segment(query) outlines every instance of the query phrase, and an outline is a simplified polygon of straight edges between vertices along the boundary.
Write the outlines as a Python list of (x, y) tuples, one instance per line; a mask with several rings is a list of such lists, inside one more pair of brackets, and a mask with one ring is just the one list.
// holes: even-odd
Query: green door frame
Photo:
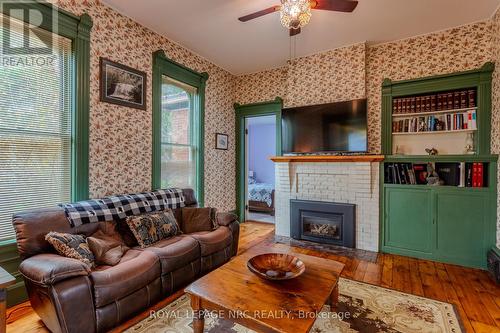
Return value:
[(193, 87), (197, 88), (197, 94), (194, 103), (195, 110), (194, 111), (197, 117), (193, 127), (194, 136), (194, 140), (198, 149), (198, 153), (196, 167), (197, 188), (195, 190), (199, 204), (202, 208), (204, 204), (204, 124), (205, 92), (206, 82), (208, 79), (208, 73), (199, 73), (176, 62), (168, 58), (163, 50), (158, 50), (153, 53), (153, 81), (152, 85), (153, 101), (153, 128), (152, 139), (153, 143), (152, 152), (152, 186), (153, 190), (157, 189), (161, 187), (161, 96), (162, 76), (164, 75)]
[(282, 115), (283, 101), (280, 97), (276, 97), (275, 100), (266, 102), (242, 105), (235, 103), (234, 107), (236, 115), (236, 168), (237, 172), (236, 183), (236, 201), (237, 213), (242, 223), (245, 219), (245, 175), (246, 157), (244, 143), (245, 145), (245, 119), (258, 116), (275, 115), (276, 117), (276, 155), (278, 156), (282, 155), (281, 132), (281, 119)]

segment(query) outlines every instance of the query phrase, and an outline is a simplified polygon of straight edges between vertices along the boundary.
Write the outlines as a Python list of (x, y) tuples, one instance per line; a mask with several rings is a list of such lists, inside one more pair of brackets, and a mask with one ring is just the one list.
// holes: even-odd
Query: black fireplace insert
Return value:
[(355, 248), (355, 205), (339, 203), (317, 201), (299, 200), (291, 200), (291, 237), (295, 239), (312, 241), (322, 243), (333, 244), (346, 247)]

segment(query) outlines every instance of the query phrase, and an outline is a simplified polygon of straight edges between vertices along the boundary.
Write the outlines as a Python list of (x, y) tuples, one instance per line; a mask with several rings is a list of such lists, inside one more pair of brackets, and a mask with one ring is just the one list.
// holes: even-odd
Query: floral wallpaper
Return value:
[[(92, 197), (100, 197), (111, 194), (126, 193), (148, 190), (151, 188), (152, 118), (151, 82), (152, 76), (152, 52), (162, 48), (169, 58), (199, 72), (209, 72), (206, 90), (205, 124), (205, 204), (224, 210), (231, 210), (235, 208), (235, 173), (233, 92), (235, 76), (162, 36), (157, 34), (95, 0), (60, 0), (55, 2), (59, 7), (79, 16), (86, 12), (92, 17), (93, 23), (91, 38), (90, 162), (90, 193)], [(147, 107), (145, 111), (99, 102), (99, 57), (105, 57), (147, 73)], [(215, 132), (228, 133), (230, 138), (229, 151), (214, 150)]]
[(277, 97), (285, 98), (286, 93), (287, 75), (287, 66), (256, 73), (238, 76), (236, 79), (235, 92), (235, 102), (242, 104), (248, 104), (273, 100)]
[(365, 87), (365, 53), (366, 47), (364, 43), (343, 47), (314, 55), (295, 59), (289, 63), (287, 77), (287, 89), (285, 97), (285, 106), (298, 106), (329, 103), (333, 102), (363, 98), (366, 96)]
[(238, 76), (236, 80), (235, 97), (238, 103), (245, 104), (272, 100), (278, 96), (284, 99), (284, 107), (326, 103), (350, 99), (365, 98), (365, 44), (361, 43), (320, 53), (310, 56), (298, 58), (288, 62), (286, 66), (256, 73)]

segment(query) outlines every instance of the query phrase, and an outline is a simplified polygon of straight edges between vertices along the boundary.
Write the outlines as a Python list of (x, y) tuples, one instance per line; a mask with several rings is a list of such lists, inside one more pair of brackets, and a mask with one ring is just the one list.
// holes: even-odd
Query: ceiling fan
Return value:
[(323, 10), (345, 12), (352, 12), (358, 6), (358, 1), (344, 0), (281, 0), (281, 5), (276, 5), (260, 11), (238, 18), (242, 23), (265, 15), (279, 11), (281, 24), (290, 31), (290, 36), (298, 35), (301, 31), (301, 28), (307, 24), (311, 17), (311, 9), (318, 10)]

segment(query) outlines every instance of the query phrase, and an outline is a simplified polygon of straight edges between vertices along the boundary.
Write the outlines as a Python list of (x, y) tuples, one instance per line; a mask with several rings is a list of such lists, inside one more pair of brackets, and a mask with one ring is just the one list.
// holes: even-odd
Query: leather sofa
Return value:
[[(51, 332), (104, 332), (114, 327), (203, 275), (226, 262), (237, 253), (239, 230), (239, 225), (236, 215), (229, 213), (217, 213), (216, 220), (218, 226), (214, 231), (184, 234), (160, 241), (147, 248), (133, 247), (125, 253), (120, 262), (114, 266), (99, 266), (91, 269), (80, 261), (58, 255), (45, 239), (45, 235), (50, 231), (55, 231), (89, 236), (109, 222), (90, 223), (79, 227), (71, 228), (62, 208), (56, 208), (30, 211), (18, 214), (13, 217), (13, 222), (16, 233), (18, 250), (22, 260), (19, 270), (23, 276), (32, 307)], [(187, 207), (197, 207), (197, 202), (192, 190), (186, 189), (184, 193)], [(180, 210), (176, 210), (175, 215), (179, 214)]]

